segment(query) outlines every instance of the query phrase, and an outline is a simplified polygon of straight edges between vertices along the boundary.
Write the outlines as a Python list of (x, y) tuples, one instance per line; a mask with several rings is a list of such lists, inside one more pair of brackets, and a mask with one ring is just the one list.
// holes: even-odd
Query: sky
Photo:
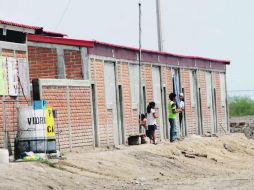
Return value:
[[(191, 55), (230, 60), (232, 64), (227, 67), (227, 82), (229, 93), (245, 93), (237, 90), (253, 90), (247, 92), (254, 95), (254, 83), (252, 79), (254, 72), (254, 0), (161, 0), (162, 6), (162, 15), (164, 51), (178, 54)], [(71, 38), (87, 40), (95, 40), (129, 46), (138, 47), (138, 6), (139, 0), (45, 0), (41, 1), (31, 0), (0, 0), (1, 6), (0, 19), (26, 24), (39, 26), (43, 26), (44, 30), (59, 32), (67, 34)], [(140, 0), (142, 7), (142, 48), (156, 50), (158, 49), (157, 40), (156, 11), (155, 0)]]

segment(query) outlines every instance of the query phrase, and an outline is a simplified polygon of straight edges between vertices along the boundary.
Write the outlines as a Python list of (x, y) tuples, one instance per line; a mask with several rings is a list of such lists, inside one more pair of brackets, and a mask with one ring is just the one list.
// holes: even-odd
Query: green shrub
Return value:
[(229, 113), (230, 117), (239, 116), (245, 116), (254, 115), (254, 100), (250, 99), (252, 98), (246, 97), (237, 96), (229, 98)]

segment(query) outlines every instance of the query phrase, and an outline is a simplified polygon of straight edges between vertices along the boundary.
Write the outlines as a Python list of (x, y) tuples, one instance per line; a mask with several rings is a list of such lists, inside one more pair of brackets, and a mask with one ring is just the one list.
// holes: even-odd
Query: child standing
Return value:
[(156, 144), (156, 135), (155, 130), (157, 129), (157, 125), (156, 118), (158, 118), (158, 117), (155, 110), (155, 102), (150, 102), (148, 106), (147, 107), (147, 120), (148, 132), (148, 136), (153, 142), (153, 144)]

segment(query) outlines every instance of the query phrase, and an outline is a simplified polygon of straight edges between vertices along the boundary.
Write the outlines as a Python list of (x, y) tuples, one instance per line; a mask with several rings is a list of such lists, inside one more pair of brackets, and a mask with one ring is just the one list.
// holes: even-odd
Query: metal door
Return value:
[(152, 75), (153, 93), (153, 98), (156, 105), (156, 108), (158, 108), (159, 121), (160, 131), (160, 135), (161, 139), (165, 139), (165, 135), (166, 133), (163, 120), (163, 115), (162, 108), (163, 110), (162, 99), (162, 93), (161, 83), (160, 68), (158, 67), (152, 67)]
[(115, 64), (110, 62), (106, 62), (105, 64), (104, 62), (104, 75), (105, 91), (106, 107), (107, 111), (110, 110), (112, 110), (112, 126), (107, 126), (113, 128), (114, 138), (114, 143), (115, 145), (119, 145), (119, 134), (118, 121), (118, 117), (116, 101), (117, 97), (116, 92), (116, 87)]

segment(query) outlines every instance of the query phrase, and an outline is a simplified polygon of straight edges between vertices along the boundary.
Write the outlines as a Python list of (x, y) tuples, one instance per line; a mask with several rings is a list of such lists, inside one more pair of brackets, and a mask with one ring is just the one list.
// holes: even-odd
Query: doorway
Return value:
[(92, 101), (93, 117), (93, 124), (94, 128), (93, 126), (94, 132), (94, 139), (95, 147), (98, 147), (99, 145), (99, 134), (98, 130), (97, 115), (97, 108), (96, 95), (96, 91), (95, 84), (91, 84), (92, 97)]
[(146, 111), (147, 103), (146, 92), (146, 88), (144, 85), (142, 88), (143, 94), (142, 92), (143, 98), (143, 113), (146, 113), (147, 109)]
[[(110, 120), (112, 119), (111, 124), (110, 124), (107, 126), (112, 128), (107, 132), (113, 131), (114, 146), (115, 145), (119, 145), (120, 143), (119, 127), (118, 123), (119, 121), (119, 117), (117, 105), (117, 100), (118, 98), (117, 93), (118, 89), (116, 87), (116, 67), (114, 62), (105, 62), (104, 65), (104, 79), (105, 93), (106, 111), (110, 113), (111, 111), (112, 115), (112, 118), (108, 118), (106, 118)], [(107, 116), (108, 117), (108, 113)]]
[(218, 127), (217, 122), (218, 124), (217, 119), (217, 100), (216, 96), (217, 98), (216, 93), (216, 88), (214, 88), (213, 93), (213, 98), (214, 102), (213, 100), (214, 104), (213, 102), (213, 108), (214, 122), (215, 123), (214, 126), (215, 127), (214, 132), (217, 133), (218, 131)]
[(192, 94), (192, 98), (191, 98), (193, 102), (192, 104), (194, 105), (195, 109), (196, 117), (197, 131), (199, 135), (202, 135), (203, 133), (203, 126), (202, 113), (202, 109), (201, 100), (202, 100), (200, 88), (198, 88), (198, 83), (197, 72), (196, 70), (192, 70), (191, 72), (191, 76)]
[(165, 133), (166, 135), (165, 129), (166, 129), (164, 121), (163, 112), (162, 92), (161, 83), (161, 74), (160, 67), (156, 66), (153, 66), (152, 69), (152, 75), (153, 93), (153, 98), (156, 105), (156, 107), (158, 110), (159, 117), (160, 121), (160, 134), (161, 140), (165, 139)]
[[(182, 124), (182, 136), (186, 137), (187, 135), (188, 137), (187, 123), (186, 118), (186, 114), (185, 109), (183, 113)], [(185, 90), (183, 87), (181, 91), (183, 94), (184, 100), (185, 100)], [(186, 106), (185, 103), (185, 102), (184, 103), (184, 110)]]
[(166, 87), (163, 87), (162, 90), (162, 97), (163, 113), (163, 119), (165, 120), (163, 120), (165, 128), (164, 133), (164, 137), (165, 139), (169, 139), (170, 137), (170, 133), (168, 125), (168, 112), (167, 107), (168, 109), (167, 104), (168, 106), (167, 96), (167, 92)]
[(123, 116), (124, 118), (123, 102), (123, 94), (122, 85), (118, 85), (118, 102), (119, 102), (118, 106), (118, 110), (119, 126), (120, 130), (121, 142), (123, 144), (125, 144), (125, 134), (124, 123)]
[(216, 133), (216, 121), (217, 123), (216, 108), (215, 101), (216, 97), (214, 95), (214, 90), (213, 86), (212, 73), (210, 72), (206, 72), (206, 84), (207, 104), (208, 109), (210, 109), (211, 132), (214, 133)]

